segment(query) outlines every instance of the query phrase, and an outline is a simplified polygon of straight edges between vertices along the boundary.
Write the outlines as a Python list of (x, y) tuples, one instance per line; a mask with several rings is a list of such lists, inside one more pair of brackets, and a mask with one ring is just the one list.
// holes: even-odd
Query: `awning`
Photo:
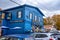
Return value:
[(28, 38), (33, 36), (29, 34), (12, 34), (10, 35), (6, 35), (3, 37), (8, 37), (19, 38)]

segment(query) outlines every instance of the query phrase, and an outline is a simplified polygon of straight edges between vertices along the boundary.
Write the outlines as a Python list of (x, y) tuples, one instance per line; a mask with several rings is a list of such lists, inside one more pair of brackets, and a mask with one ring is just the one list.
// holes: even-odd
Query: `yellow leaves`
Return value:
[(53, 21), (57, 22), (55, 24), (58, 30), (60, 30), (60, 15), (55, 15), (52, 17)]
[(47, 25), (51, 24), (52, 26), (52, 24), (56, 25), (56, 27), (59, 31), (60, 29), (60, 15), (53, 15), (50, 19), (50, 17), (44, 19), (44, 24)]

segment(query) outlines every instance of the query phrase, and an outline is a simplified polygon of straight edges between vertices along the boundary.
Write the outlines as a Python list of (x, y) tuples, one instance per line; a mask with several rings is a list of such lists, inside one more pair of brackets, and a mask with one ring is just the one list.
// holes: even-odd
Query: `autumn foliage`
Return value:
[(54, 15), (51, 17), (44, 18), (44, 25), (53, 25), (54, 22), (54, 24), (59, 31), (60, 29), (60, 14), (58, 15)]
[(55, 15), (51, 18), (53, 18), (53, 20), (55, 23), (57, 29), (60, 30), (60, 15)]

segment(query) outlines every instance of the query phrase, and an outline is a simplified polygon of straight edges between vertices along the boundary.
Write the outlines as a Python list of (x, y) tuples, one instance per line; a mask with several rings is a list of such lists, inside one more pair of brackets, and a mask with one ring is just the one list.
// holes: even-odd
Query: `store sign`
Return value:
[(22, 20), (14, 20), (9, 22), (12, 22), (10, 23), (21, 22), (25, 22)]

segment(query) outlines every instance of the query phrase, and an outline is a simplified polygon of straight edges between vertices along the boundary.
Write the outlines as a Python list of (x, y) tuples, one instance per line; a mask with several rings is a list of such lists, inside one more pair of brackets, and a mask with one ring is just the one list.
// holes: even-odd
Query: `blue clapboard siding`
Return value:
[[(39, 27), (42, 27), (42, 29), (44, 25), (43, 24), (43, 18), (44, 14), (36, 7), (35, 7), (28, 5), (23, 5), (16, 7), (5, 10), (2, 11), (5, 12), (3, 11), (7, 12), (4, 14), (6, 14), (6, 18), (4, 19), (2, 23), (3, 23), (2, 26), (7, 26), (9, 29), (7, 34), (18, 34), (27, 33), (27, 32), (31, 33), (32, 27), (32, 25), (39, 25)], [(32, 21), (36, 18), (33, 17), (37, 16), (38, 18), (36, 19), (41, 21), (39, 22), (34, 22)], [(22, 15), (22, 17), (20, 18), (18, 18), (18, 12), (21, 11)], [(9, 13), (11, 13), (11, 19), (9, 21), (7, 18)], [(29, 17), (30, 13), (33, 15), (32, 19), (30, 19), (30, 15)], [(13, 29), (16, 27), (20, 27), (20, 29)], [(13, 22), (16, 21), (20, 21), (18, 20), (22, 20), (22, 22)], [(39, 18), (40, 16), (40, 20)], [(37, 27), (37, 26), (36, 26), (36, 27)]]

